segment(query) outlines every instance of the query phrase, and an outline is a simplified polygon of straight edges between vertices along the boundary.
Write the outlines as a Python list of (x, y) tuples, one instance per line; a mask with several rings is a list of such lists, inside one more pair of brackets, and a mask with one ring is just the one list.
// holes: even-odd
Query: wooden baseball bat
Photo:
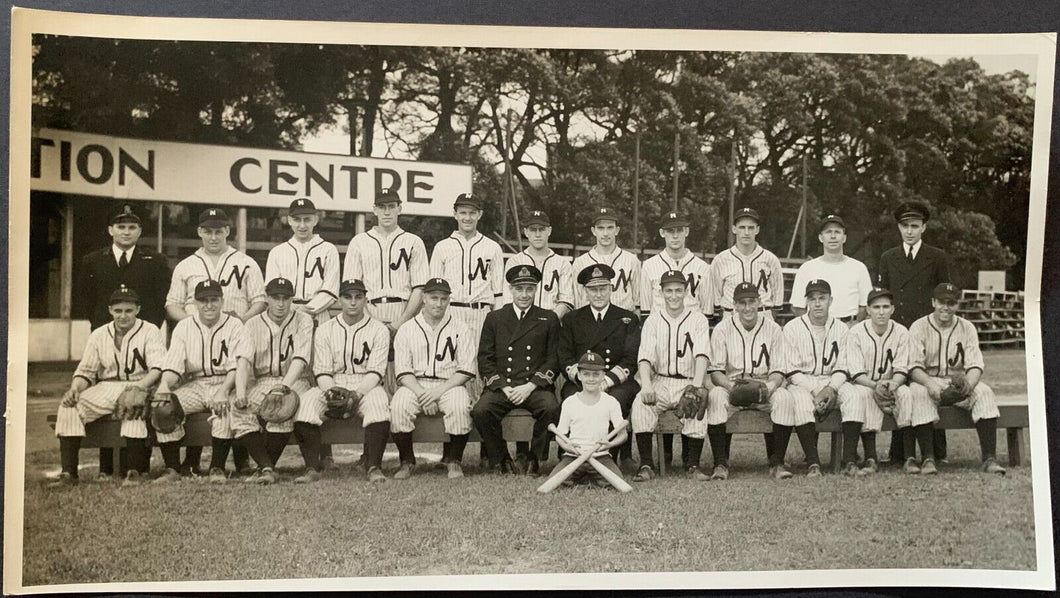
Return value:
[(629, 492), (633, 490), (632, 486), (627, 483), (623, 477), (604, 465), (594, 458), (590, 458), (589, 462), (591, 466), (613, 486), (618, 490), (623, 493)]
[[(557, 488), (565, 481), (583, 464), (592, 457), (592, 452), (587, 452), (580, 455), (557, 474), (550, 477), (536, 489), (541, 493), (548, 493)], [(617, 427), (608, 435), (607, 440), (611, 440), (617, 435), (619, 431), (624, 429), (628, 426), (628, 422), (624, 422), (621, 426)], [(558, 430), (554, 424), (549, 424), (548, 430), (556, 434)]]

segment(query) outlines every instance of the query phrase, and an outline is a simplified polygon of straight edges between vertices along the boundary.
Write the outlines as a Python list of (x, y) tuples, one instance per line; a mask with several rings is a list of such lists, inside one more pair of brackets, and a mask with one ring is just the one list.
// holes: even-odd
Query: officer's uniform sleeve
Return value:
[(948, 263), (948, 254), (943, 253), (936, 262), (937, 271), (936, 284), (944, 282), (951, 282), (951, 281)]
[(540, 388), (550, 389), (554, 384), (559, 365), (557, 354), (560, 327), (558, 317), (552, 312), (547, 312), (548, 328), (544, 350), (545, 357), (540, 366), (529, 380)]
[(314, 345), (312, 365), (314, 375), (318, 378), (323, 375), (333, 375), (335, 371), (333, 356), (328, 337), (328, 333), (332, 327), (325, 324), (317, 330), (314, 336), (313, 347)]
[(461, 326), (457, 343), (457, 372), (468, 376), (473, 379), (476, 377), (478, 371), (477, 358), (477, 338), (474, 338), (469, 328), (465, 326)]
[(984, 362), (978, 338), (978, 335), (974, 325), (967, 321), (962, 319), (960, 322), (962, 332), (965, 340), (964, 344), (965, 348), (964, 365), (966, 372), (976, 369), (984, 371)]
[(485, 386), (492, 390), (498, 390), (504, 387), (506, 383), (505, 379), (500, 375), (496, 360), (496, 352), (495, 315), (502, 312), (492, 311), (486, 315), (481, 331), (477, 357), (479, 374), (483, 377)]
[(419, 237), (415, 237), (409, 264), (410, 286), (413, 290), (424, 286), (430, 274), (429, 272), (430, 268), (426, 250), (423, 241)]
[(615, 384), (623, 383), (637, 372), (637, 363), (639, 351), (641, 331), (639, 320), (634, 313), (630, 318), (630, 322), (623, 324), (625, 328), (622, 354), (617, 363), (607, 374)]
[(881, 257), (879, 261), (878, 268), (879, 268), (877, 280), (880, 287), (891, 290), (891, 286), (890, 261), (886, 252)]
[(559, 366), (565, 373), (570, 366), (575, 364), (579, 358), (575, 350), (575, 329), (576, 325), (574, 316), (575, 312), (571, 311), (564, 316), (561, 322), (557, 350)]
[[(402, 376), (414, 374), (413, 353), (413, 349), (411, 340), (412, 332), (416, 325), (413, 320), (410, 320), (400, 326), (393, 340), (394, 351), (394, 363), (395, 379), (400, 380)], [(422, 351), (427, 347), (421, 347)]]

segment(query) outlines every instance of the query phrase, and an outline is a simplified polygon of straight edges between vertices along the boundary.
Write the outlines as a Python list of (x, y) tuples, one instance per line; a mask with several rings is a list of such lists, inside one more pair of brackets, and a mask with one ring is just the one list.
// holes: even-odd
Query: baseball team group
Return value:
[[(463, 193), (454, 202), (455, 231), (428, 251), (420, 237), (398, 226), (403, 201), (395, 191), (382, 191), (374, 200), (375, 225), (352, 238), (344, 255), (314, 232), (320, 216), (310, 199), (295, 199), (285, 214), (293, 236), (270, 250), (264, 275), (255, 260), (227, 244), (233, 225), (223, 208), (202, 209), (197, 230), (203, 245), (170, 271), (163, 255), (136, 244), (143, 230), (140, 216), (126, 203), (110, 217), (111, 246), (84, 256), (79, 272), (82, 303), (93, 330), (55, 418), (62, 469), (53, 486), (77, 485), (79, 452), (86, 424), (108, 416), (119, 418), (124, 443), (114, 472), (112, 449), (100, 449), (100, 475), (132, 486), (148, 479), (152, 446), (158, 446), (165, 467), (155, 484), (197, 476), (218, 484), (234, 479), (226, 468), (229, 453), (242, 480), (265, 485), (280, 481), (274, 466), (293, 437), (305, 463), (294, 483), (316, 482), (333, 460), (320, 430), (328, 419), (359, 419), (364, 434), (361, 462), (369, 482), (384, 482), (383, 453), (392, 439), (400, 457), (394, 480), (408, 479), (417, 469), (412, 435), (419, 415), (441, 415), (448, 438), (441, 456), (449, 478), (463, 477), (462, 459), (473, 428), (479, 432), (484, 470), (541, 475), (555, 438), (560, 454), (551, 474), (568, 482), (606, 483), (599, 466), (642, 483), (656, 477), (655, 462), (674, 460), (671, 436), (653, 453), (653, 437), (660, 415), (673, 410), (681, 422), (681, 465), (693, 480), (725, 480), (730, 476), (728, 419), (740, 409), (767, 411), (774, 427), (764, 438), (771, 476), (779, 481), (794, 475), (784, 460), (793, 431), (804, 452), (806, 475), (821, 476), (816, 423), (837, 410), (842, 417), (844, 475), (865, 476), (879, 471), (876, 438), (888, 413), (898, 424), (887, 456), (907, 474), (936, 474), (945, 457), (945, 437), (933, 428), (942, 405), (969, 410), (978, 434), (984, 472), (1005, 474), (996, 458), (997, 408), (993, 391), (982, 380), (984, 364), (975, 326), (957, 314), (962, 291), (950, 281), (944, 252), (921, 241), (931, 214), (925, 203), (905, 202), (893, 212), (903, 243), (882, 254), (874, 281), (864, 263), (843, 254), (847, 227), (840, 216), (826, 215), (817, 232), (823, 254), (800, 265), (788, 300), (795, 316), (782, 327), (773, 317), (786, 298), (780, 260), (756, 242), (763, 218), (751, 207), (736, 211), (732, 224), (735, 244), (707, 262), (686, 247), (691, 222), (680, 213), (666, 213), (658, 229), (665, 247), (643, 262), (617, 245), (621, 219), (609, 207), (596, 209), (591, 230), (596, 245), (572, 262), (549, 249), (549, 215), (533, 210), (521, 225), (529, 247), (505, 261), (500, 245), (477, 230), (484, 209), (477, 196)], [(202, 447), (182, 446), (186, 414), (209, 412), (211, 451), (208, 468), (201, 469)], [(504, 417), (516, 407), (529, 411), (534, 419), (532, 441), (515, 443), (514, 460), (501, 430)], [(713, 465), (701, 465), (704, 445), (709, 444)]]

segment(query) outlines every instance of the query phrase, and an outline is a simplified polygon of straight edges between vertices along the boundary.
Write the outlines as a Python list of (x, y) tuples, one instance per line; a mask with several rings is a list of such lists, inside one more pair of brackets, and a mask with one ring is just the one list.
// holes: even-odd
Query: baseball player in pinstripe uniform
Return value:
[[(591, 250), (575, 259), (572, 266), (572, 271), (577, 274), (592, 264), (604, 264), (615, 270), (615, 277), (612, 281), (611, 303), (623, 309), (637, 313), (637, 305), (640, 295), (641, 273), (641, 263), (634, 254), (617, 246), (617, 238), (620, 231), (616, 214), (609, 208), (604, 207), (597, 210), (590, 230), (596, 240), (596, 244)], [(574, 286), (575, 308), (583, 307), (589, 303), (585, 287), (579, 283)]]
[[(99, 327), (91, 333), (82, 357), (74, 373), (70, 387), (64, 394), (57, 413), (55, 430), (59, 440), (62, 471), (55, 485), (60, 486), (76, 484), (78, 479), (78, 462), (81, 440), (85, 435), (85, 425), (114, 413), (119, 396), (126, 386), (133, 385), (148, 390), (159, 381), (165, 351), (163, 335), (156, 325), (138, 318), (140, 299), (135, 291), (123, 286), (111, 293), (108, 304), (113, 323)], [(133, 484), (139, 481), (141, 468), (146, 470), (147, 463), (139, 462), (149, 455), (144, 449), (147, 432), (146, 422), (142, 419), (123, 419), (120, 434), (126, 439), (126, 447), (120, 449), (121, 469), (118, 473), (126, 478), (124, 483)]]
[(786, 479), (792, 475), (784, 463), (791, 432), (794, 428), (809, 464), (808, 476), (818, 478), (821, 474), (814, 409), (816, 400), (827, 386), (838, 392), (841, 386), (847, 383), (847, 372), (842, 369), (847, 326), (829, 314), (832, 298), (829, 283), (823, 280), (811, 280), (806, 286), (806, 314), (788, 322), (783, 329), (785, 342), (784, 361), (789, 382), (787, 395), (774, 395), (771, 416), (774, 426), (774, 447), (771, 456), (771, 473), (775, 479)]
[[(938, 405), (942, 392), (950, 383), (946, 376), (963, 373), (966, 381), (967, 397), (954, 405), (970, 411), (978, 433), (984, 471), (1003, 475), (1007, 472), (996, 460), (997, 419), (999, 414), (993, 390), (981, 381), (984, 365), (977, 332), (972, 323), (956, 314), (961, 292), (959, 288), (948, 282), (937, 285), (933, 292), (932, 304), (934, 312), (915, 321), (910, 329), (912, 363), (911, 374), (913, 394), (922, 400), (913, 404), (912, 422), (923, 421), (926, 417), (915, 412), (917, 407), (926, 405), (922, 399), (927, 394), (934, 408)], [(921, 444), (922, 454), (928, 457), (934, 455), (933, 450), (928, 450)], [(907, 454), (907, 467), (911, 463)]]
[[(260, 431), (257, 413), (267, 393), (278, 386), (287, 386), (301, 398), (310, 390), (309, 367), (312, 350), (314, 322), (309, 312), (292, 308), (295, 283), (285, 278), (273, 278), (266, 284), (267, 311), (252, 318), (245, 325), (245, 333), (251, 348), (251, 359), (239, 359), (236, 382), (236, 403), (241, 406), (245, 401), (247, 408), (233, 411), (233, 432), (237, 439), (248, 433)], [(274, 464), (279, 460), (294, 428), (294, 419), (284, 422), (266, 424), (265, 445), (269, 460)]]
[(393, 396), (391, 407), (391, 428), (401, 464), (393, 479), (407, 479), (411, 474), (415, 464), (412, 436), (417, 415), (423, 413), (430, 415), (441, 412), (445, 429), (450, 436), (441, 461), (447, 465), (449, 479), (463, 477), (461, 462), (471, 428), (471, 399), (465, 384), (476, 375), (478, 337), (472, 337), (466, 326), (447, 313), (451, 291), (448, 282), (441, 278), (430, 278), (423, 287), (423, 305), (420, 314), (399, 329), (394, 341), (395, 365), (400, 386)]
[[(523, 232), (529, 243), (529, 247), (509, 258), (505, 268), (510, 268), (520, 265), (535, 265), (542, 273), (542, 282), (539, 286), (534, 302), (538, 307), (554, 311), (560, 319), (573, 308), (574, 300), (573, 295), (574, 283), (571, 262), (548, 247), (548, 242), (552, 229), (549, 217), (545, 212), (535, 210), (530, 213), (523, 226)], [(505, 287), (503, 295), (504, 304), (511, 302), (510, 294)]]
[(313, 232), (320, 216), (311, 200), (303, 198), (292, 202), (288, 208), (287, 221), (294, 234), (289, 240), (274, 247), (269, 251), (265, 272), (265, 280), (285, 279), (293, 284), (293, 305), (295, 310), (304, 312), (321, 324), (329, 318), (329, 308), (337, 299), (341, 265), (337, 248)]
[(172, 320), (179, 321), (194, 313), (197, 304), (194, 300), (193, 292), (197, 285), (207, 279), (219, 282), (224, 292), (223, 312), (245, 321), (265, 310), (263, 274), (257, 263), (247, 255), (229, 246), (227, 241), (231, 228), (230, 220), (224, 210), (217, 208), (202, 210), (199, 216), (198, 233), (204, 245), (190, 256), (179, 262), (173, 272), (170, 288), (166, 300), (166, 312)]
[[(877, 385), (893, 383), (893, 393), (899, 407), (897, 417), (899, 427), (907, 427), (912, 393), (906, 383), (909, 371), (909, 333), (905, 327), (891, 319), (894, 309), (892, 292), (877, 286), (868, 294), (868, 318), (849, 329), (844, 355), (847, 361), (845, 368), (852, 382), (839, 387), (839, 401), (844, 435), (843, 458), (844, 474), (851, 476), (869, 475), (878, 471), (876, 444), (876, 435), (882, 428), (884, 414), (874, 398)], [(865, 462), (860, 469), (856, 464), (859, 435), (864, 446)]]
[[(387, 480), (381, 469), (383, 455), (390, 432), (390, 398), (382, 385), (390, 346), (390, 333), (386, 325), (366, 313), (367, 289), (363, 281), (351, 278), (340, 283), (339, 301), (343, 314), (318, 327), (314, 341), (313, 368), (318, 386), (303, 395), (296, 417), (295, 431), (306, 462), (307, 477), (301, 481), (313, 481), (321, 468), (319, 461), (320, 431), (326, 406), (323, 393), (335, 386), (357, 391), (361, 396), (356, 408), (356, 414), (362, 418), (367, 477), (370, 482), (381, 482)], [(298, 422), (311, 425), (301, 427)]]
[(669, 271), (680, 271), (687, 282), (687, 291), (684, 298), (686, 305), (694, 308), (708, 316), (712, 315), (714, 310), (711, 283), (710, 266), (686, 247), (686, 240), (689, 233), (689, 222), (685, 216), (672, 212), (667, 214), (660, 228), (659, 233), (666, 243), (665, 249), (644, 262), (642, 268), (639, 303), (642, 314), (663, 309), (664, 303), (660, 282), (662, 274)]
[(776, 255), (762, 247), (756, 241), (760, 228), (760, 217), (755, 209), (743, 208), (735, 214), (732, 229), (736, 242), (734, 246), (718, 254), (710, 263), (711, 281), (715, 306), (723, 309), (723, 317), (731, 317), (733, 310), (733, 292), (740, 283), (754, 283), (760, 294), (760, 309), (766, 317), (773, 318), (773, 310), (783, 305), (784, 284), (780, 262)]
[[(659, 279), (665, 307), (652, 312), (645, 321), (642, 330), (638, 359), (638, 381), (642, 389), (633, 402), (630, 418), (640, 457), (640, 467), (633, 481), (646, 481), (655, 476), (652, 466), (652, 436), (660, 413), (676, 408), (684, 387), (691, 385), (699, 388), (704, 385), (709, 365), (709, 322), (704, 314), (690, 307), (685, 301), (688, 283), (683, 273), (675, 269), (662, 274)], [(698, 470), (698, 465), (707, 431), (707, 419), (692, 419), (682, 419), (683, 452), (683, 464), (691, 477), (703, 480), (710, 478)]]
[[(722, 320), (711, 334), (711, 380), (714, 386), (710, 391), (707, 415), (708, 436), (714, 460), (711, 479), (724, 480), (728, 478), (730, 449), (732, 435), (725, 430), (729, 416), (739, 409), (730, 403), (730, 394), (737, 379), (749, 379), (764, 382), (770, 402), (755, 407), (769, 411), (771, 404), (790, 402), (787, 390), (784, 386), (783, 335), (781, 327), (771, 318), (765, 317), (761, 312), (761, 288), (750, 281), (736, 284), (731, 300), (737, 315)], [(772, 435), (766, 434), (767, 455), (771, 454)]]
[[(194, 290), (195, 312), (175, 325), (164, 364), (158, 392), (174, 392), (185, 414), (211, 410), (211, 452), (209, 482), (222, 483), (226, 482), (225, 464), (233, 439), (230, 411), (231, 395), (235, 385), (238, 358), (251, 359), (251, 350), (239, 318), (221, 312), (224, 301), (221, 283), (208, 279), (197, 284)], [(184, 463), (179, 463), (179, 442), (185, 435), (182, 424), (170, 433), (157, 432), (157, 438), (167, 470), (157, 481), (179, 481), (178, 469), (189, 475), (197, 471), (202, 447), (187, 447)], [(262, 459), (263, 444), (254, 457)], [(259, 466), (266, 466), (261, 459)]]

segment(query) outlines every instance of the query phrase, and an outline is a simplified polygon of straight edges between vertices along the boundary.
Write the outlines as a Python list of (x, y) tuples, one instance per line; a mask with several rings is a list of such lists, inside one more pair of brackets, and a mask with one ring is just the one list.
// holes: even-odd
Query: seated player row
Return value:
[[(744, 407), (770, 411), (775, 430), (766, 443), (773, 477), (791, 477), (783, 462), (792, 430), (800, 437), (812, 476), (821, 474), (813, 421), (837, 405), (843, 417), (845, 471), (852, 476), (876, 471), (875, 438), (886, 410), (892, 410), (901, 428), (913, 428), (925, 460), (907, 459), (905, 471), (935, 473), (929, 434), (950, 373), (964, 373), (964, 392), (958, 405), (970, 410), (979, 432), (985, 470), (1003, 474), (995, 458), (997, 410), (991, 389), (979, 381), (983, 365), (974, 326), (954, 314), (959, 290), (948, 282), (935, 288), (934, 311), (908, 330), (891, 320), (891, 292), (874, 288), (869, 300), (870, 319), (849, 329), (828, 315), (832, 291), (826, 281), (810, 281), (806, 291), (808, 313), (781, 327), (761, 314), (759, 291), (752, 283), (739, 284), (732, 294), (737, 316), (724, 319), (711, 336), (706, 317), (686, 304), (687, 281), (680, 271), (667, 271), (660, 279), (665, 308), (649, 315), (641, 331), (636, 315), (609, 303), (613, 269), (597, 263), (578, 273), (591, 303), (565, 316), (562, 327), (554, 313), (532, 305), (542, 275), (535, 266), (515, 265), (506, 274), (513, 303), (487, 315), (479, 339), (447, 313), (451, 291), (446, 279), (429, 279), (423, 288), (423, 312), (400, 328), (392, 343), (398, 388), (391, 399), (383, 384), (391, 342), (388, 328), (365, 312), (366, 290), (362, 280), (344, 280), (339, 290), (342, 314), (313, 330), (312, 317), (291, 308), (292, 282), (278, 277), (267, 284), (268, 310), (245, 323), (221, 312), (222, 287), (213, 280), (195, 286), (196, 313), (178, 324), (167, 352), (158, 328), (137, 318), (139, 299), (133, 291), (122, 287), (111, 296), (112, 324), (95, 330), (57, 414), (64, 484), (76, 480), (78, 447), (86, 423), (112, 413), (126, 384), (175, 393), (184, 412), (211, 411), (211, 481), (225, 482), (224, 464), (233, 441), (247, 448), (260, 470), (251, 480), (274, 483), (274, 465), (293, 431), (308, 469), (295, 481), (308, 482), (320, 477), (320, 427), (330, 406), (337, 417), (356, 412), (364, 424), (368, 479), (382, 482), (381, 460), (387, 439), (392, 433), (402, 462), (395, 478), (408, 478), (415, 462), (411, 438), (417, 414), (442, 412), (449, 439), (442, 456), (452, 478), (462, 476), (460, 464), (472, 423), (479, 431), (491, 462), (504, 471), (517, 471), (501, 435), (501, 418), (517, 406), (528, 409), (535, 418), (534, 441), (522, 457), (530, 471), (544, 460), (550, 437), (547, 426), (560, 421), (560, 408), (553, 389), (561, 363), (567, 379), (560, 392), (565, 399), (580, 390), (578, 359), (592, 350), (605, 362), (604, 388), (631, 421), (641, 458), (635, 481), (653, 478), (651, 437), (660, 412), (676, 407), (685, 390), (711, 388), (699, 416), (682, 418), (683, 462), (694, 479), (726, 479), (730, 437), (724, 430), (730, 413)], [(202, 449), (189, 447), (183, 464), (178, 457), (182, 426), (156, 431), (166, 470), (159, 480), (175, 480), (197, 465)], [(301, 399), (293, 418), (261, 425), (257, 412), (266, 393), (280, 385), (294, 390)], [(130, 447), (143, 445), (148, 429), (142, 418), (122, 421), (122, 433)], [(697, 469), (704, 441), (708, 436), (716, 465), (710, 477)], [(479, 374), (486, 388), (474, 406), (465, 384)], [(859, 469), (855, 462), (859, 437), (864, 442), (865, 462)], [(135, 480), (140, 464), (130, 464), (126, 477)], [(352, 392), (340, 394), (341, 405), (332, 404), (336, 387)], [(629, 460), (628, 441), (614, 451)], [(317, 384), (310, 384), (309, 364)]]

